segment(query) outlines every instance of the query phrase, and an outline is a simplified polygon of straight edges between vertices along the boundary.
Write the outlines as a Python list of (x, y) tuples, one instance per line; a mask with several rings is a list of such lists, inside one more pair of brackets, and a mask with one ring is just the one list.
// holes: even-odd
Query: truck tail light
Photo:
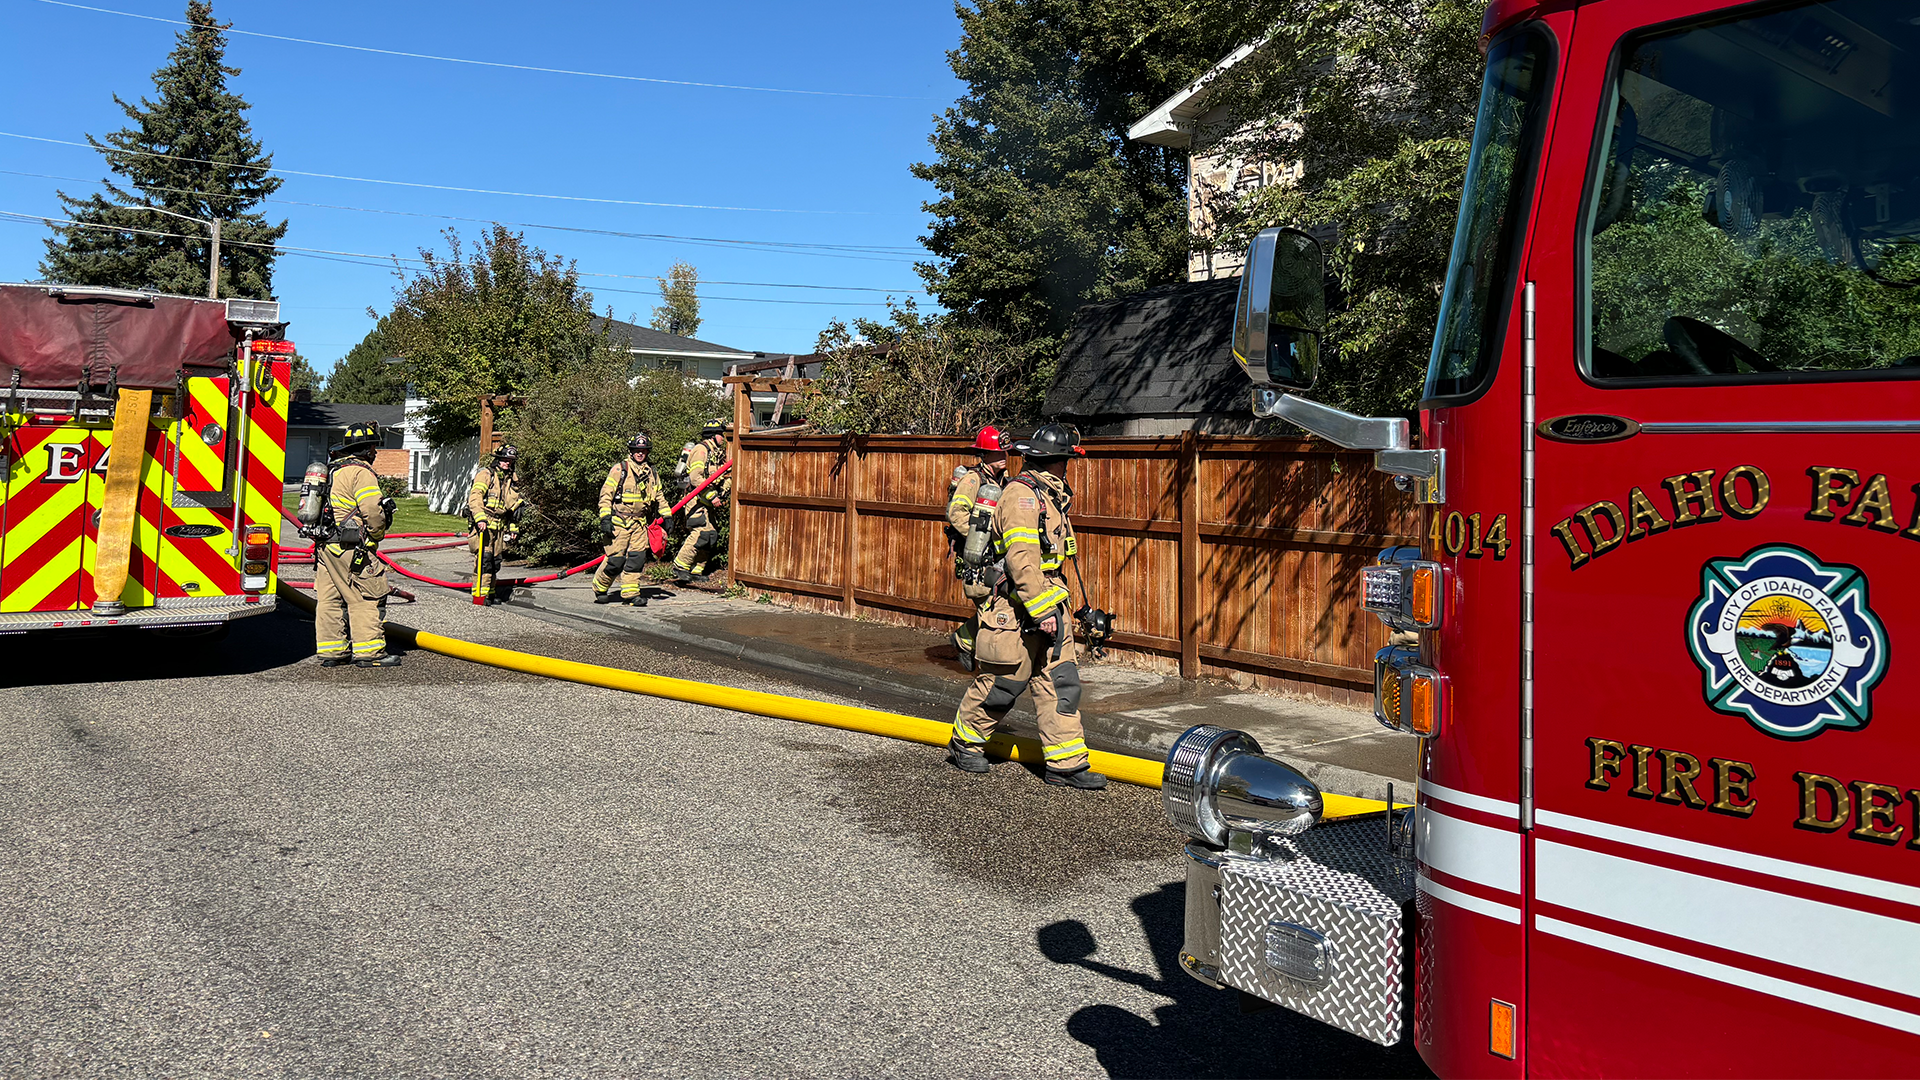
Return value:
[(250, 525), (245, 528), (242, 571), (243, 575), (243, 591), (250, 592), (265, 591), (272, 553), (272, 532), (270, 527), (262, 525)]
[(1440, 733), (1446, 705), (1445, 675), (1419, 663), (1419, 649), (1397, 645), (1380, 650), (1376, 655), (1375, 688), (1375, 718), (1385, 727), (1430, 739)]
[(1439, 563), (1418, 560), (1419, 549), (1407, 547), (1385, 549), (1375, 565), (1362, 569), (1362, 606), (1395, 630), (1431, 630), (1439, 626), (1444, 613), (1444, 573)]
[(255, 339), (252, 343), (252, 350), (255, 355), (292, 356), (298, 352), (294, 342), (273, 340)]

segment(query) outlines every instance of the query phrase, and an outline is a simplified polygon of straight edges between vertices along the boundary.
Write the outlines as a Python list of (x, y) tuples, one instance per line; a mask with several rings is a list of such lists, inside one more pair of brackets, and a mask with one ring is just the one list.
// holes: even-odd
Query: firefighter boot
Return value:
[(959, 665), (964, 671), (972, 672), (976, 670), (974, 624), (970, 622), (963, 624), (952, 633), (950, 639), (955, 648)]
[(690, 569), (681, 567), (676, 563), (673, 570), (673, 576), (676, 583), (681, 584), (686, 584), (690, 583), (694, 580), (694, 576)]
[(989, 759), (978, 747), (970, 745), (956, 738), (950, 740), (947, 760), (957, 768), (966, 772), (980, 774), (988, 773), (991, 767)]
[(631, 606), (636, 607), (643, 608), (648, 606), (648, 598), (644, 592), (640, 592), (635, 594), (629, 602)]
[(323, 668), (331, 668), (348, 665), (352, 662), (350, 658), (345, 656), (330, 656), (321, 658), (319, 666)]
[(1077, 769), (1069, 770), (1055, 770), (1051, 768), (1044, 769), (1044, 782), (1050, 785), (1065, 786), (1080, 790), (1101, 790), (1107, 786), (1108, 778), (1103, 774), (1091, 771), (1088, 766), (1083, 765)]
[(395, 654), (388, 653), (375, 658), (362, 659), (354, 661), (355, 666), (364, 668), (387, 667), (398, 667), (401, 663), (401, 657)]
[(617, 602), (620, 598), (619, 594), (609, 589), (610, 590), (597, 591), (594, 596), (594, 604), (605, 604)]

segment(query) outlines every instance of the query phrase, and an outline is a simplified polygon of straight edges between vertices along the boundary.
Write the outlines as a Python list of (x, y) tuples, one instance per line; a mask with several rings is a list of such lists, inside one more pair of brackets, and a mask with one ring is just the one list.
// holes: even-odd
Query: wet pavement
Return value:
[[(1424, 1076), (1410, 1047), (1387, 1050), (1279, 1009), (1243, 1017), (1233, 993), (1207, 989), (1178, 969), (1184, 893), (1179, 845), (1152, 790), (1060, 791), (1011, 762), (977, 777), (948, 768), (934, 748), (516, 674), (413, 651), (396, 670), (319, 669), (308, 620), (286, 611), (249, 620), (222, 642), (165, 642), (136, 633), (10, 641), (0, 687), (0, 1075), (44, 1077), (357, 1076), (540, 1077), (741, 1076)], [(848, 695), (630, 633), (529, 619), (530, 609), (478, 608), (423, 585), (418, 605), (394, 604), (391, 617), (419, 629), (571, 659), (768, 691), (848, 701)]]

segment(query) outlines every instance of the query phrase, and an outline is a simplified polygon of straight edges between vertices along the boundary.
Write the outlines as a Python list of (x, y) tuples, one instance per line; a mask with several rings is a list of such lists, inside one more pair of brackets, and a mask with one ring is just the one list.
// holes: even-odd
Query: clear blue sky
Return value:
[[(583, 277), (599, 308), (644, 324), (658, 295), (652, 280), (677, 259), (694, 263), (704, 280), (879, 288), (871, 293), (703, 283), (701, 339), (749, 351), (807, 352), (828, 320), (881, 313), (887, 295), (929, 302), (913, 269), (933, 190), (906, 171), (928, 155), (932, 118), (961, 93), (945, 62), (959, 26), (946, 0), (836, 4), (637, 2), (273, 3), (266, 0), (215, 0), (214, 16), (240, 30), (443, 56), (652, 78), (892, 97), (827, 96), (673, 85), (475, 66), (231, 35), (227, 60), (244, 71), (229, 82), (251, 103), (250, 122), (280, 169), (536, 194), (791, 211), (651, 207), (433, 190), (291, 175), (264, 211), (290, 221), (287, 246), (412, 257), (450, 225), (473, 237), (490, 220), (707, 238), (888, 248), (849, 259), (738, 245), (632, 239), (528, 227), (528, 241), (576, 261)], [(155, 93), (150, 76), (172, 48), (180, 27), (30, 0), (0, 0), (8, 30), (0, 40), (0, 132), (80, 142), (122, 126), (113, 93), (131, 101)], [(323, 373), (372, 327), (364, 309), (387, 310), (396, 284), (392, 266), (281, 255), (274, 279), (293, 338)], [(0, 137), (0, 210), (59, 217), (56, 188), (84, 196), (96, 186), (18, 172), (97, 180), (108, 172), (92, 150)], [(0, 281), (37, 279), (45, 226), (0, 220)], [(180, 20), (185, 0), (77, 0), (88, 6)], [(470, 222), (289, 204), (293, 202), (480, 219)]]

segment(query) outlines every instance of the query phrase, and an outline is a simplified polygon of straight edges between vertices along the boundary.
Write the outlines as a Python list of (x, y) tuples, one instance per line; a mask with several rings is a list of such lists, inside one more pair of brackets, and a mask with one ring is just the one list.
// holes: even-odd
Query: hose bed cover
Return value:
[(88, 295), (80, 286), (67, 296), (51, 295), (58, 286), (0, 284), (0, 388), (12, 380), (16, 371), (23, 387), (71, 389), (84, 377), (89, 384), (106, 384), (117, 368), (118, 385), (131, 389), (162, 389), (174, 386), (181, 367), (226, 367), (243, 335), (241, 330), (227, 322), (224, 301), (151, 294)]

